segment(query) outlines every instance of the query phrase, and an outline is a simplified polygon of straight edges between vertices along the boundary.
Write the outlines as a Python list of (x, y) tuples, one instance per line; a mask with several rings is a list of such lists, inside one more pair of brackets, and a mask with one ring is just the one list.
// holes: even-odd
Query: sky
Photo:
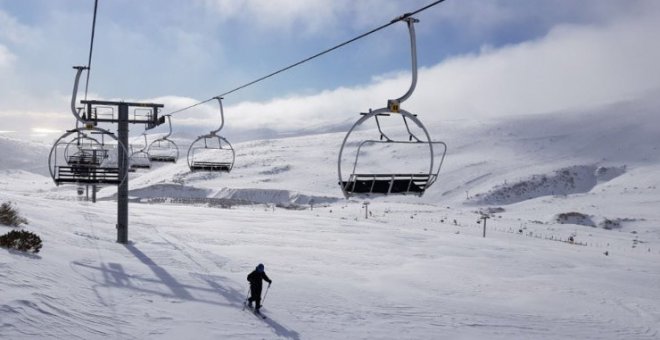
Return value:
[[(656, 38), (660, 28), (660, 2), (651, 0), (537, 0), (448, 0), (415, 16), (421, 21), (416, 26), (419, 69), (419, 80), (413, 96), (401, 106), (426, 120), (489, 119), (502, 116), (579, 109), (621, 101), (640, 100), (660, 94), (660, 44)], [(88, 97), (98, 99), (162, 102), (166, 113), (208, 99), (375, 28), (404, 13), (418, 9), (433, 1), (361, 0), (260, 1), (254, 0), (99, 0), (99, 4)], [(263, 137), (294, 131), (340, 129), (357, 119), (357, 113), (385, 106), (387, 99), (399, 97), (408, 89), (410, 78), (410, 52), (406, 24), (399, 23), (280, 75), (225, 97), (226, 135)], [(0, 134), (11, 136), (51, 140), (76, 124), (68, 109), (74, 77), (72, 66), (87, 64), (94, 0), (0, 0)], [(219, 127), (217, 104), (211, 103), (173, 115), (174, 136), (193, 137)], [(131, 131), (135, 136), (143, 131), (135, 125)], [(153, 133), (165, 133), (167, 128), (157, 128)]]

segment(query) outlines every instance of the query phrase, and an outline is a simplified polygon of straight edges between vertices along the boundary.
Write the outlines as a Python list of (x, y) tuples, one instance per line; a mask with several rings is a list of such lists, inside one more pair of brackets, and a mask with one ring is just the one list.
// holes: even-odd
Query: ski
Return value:
[(248, 306), (249, 311), (256, 316), (262, 319), (267, 319), (267, 317), (260, 312), (256, 311), (252, 308), (249, 308)]
[(254, 308), (250, 306), (246, 303), (244, 303), (243, 310), (248, 310), (253, 314), (263, 319), (267, 319), (267, 317), (260, 312), (255, 310)]

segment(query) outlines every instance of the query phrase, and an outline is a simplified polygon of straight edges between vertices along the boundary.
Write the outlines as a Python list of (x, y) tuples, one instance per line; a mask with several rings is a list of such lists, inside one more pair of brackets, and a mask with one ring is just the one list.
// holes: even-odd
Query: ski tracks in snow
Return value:
[[(229, 278), (214, 273), (227, 272), (226, 265), (227, 261), (219, 261), (214, 254), (194, 247), (189, 244), (184, 230), (175, 236), (151, 224), (147, 223), (141, 217), (134, 217), (134, 225), (139, 225), (147, 227), (171, 249), (181, 254), (189, 261), (188, 265), (181, 263), (175, 263), (179, 270), (190, 270), (189, 276), (194, 279), (195, 284), (203, 284), (209, 288), (202, 288), (193, 284), (182, 284), (182, 288), (189, 291), (187, 300), (194, 302), (207, 302), (218, 307), (229, 307), (228, 313), (232, 313), (231, 320), (223, 319), (224, 323), (231, 322), (236, 324), (233, 328), (244, 329), (246, 333), (237, 334), (244, 337), (264, 337), (257, 331), (264, 322), (276, 336), (291, 339), (300, 339), (300, 334), (280, 324), (271, 316), (264, 320), (255, 320), (251, 317), (239, 316), (233, 312), (242, 310), (245, 294), (238, 284)], [(216, 323), (212, 321), (199, 321), (206, 324), (205, 328), (213, 328)], [(159, 257), (159, 259), (166, 259), (167, 255)], [(215, 308), (215, 313), (220, 312)], [(201, 273), (194, 272), (199, 270)]]

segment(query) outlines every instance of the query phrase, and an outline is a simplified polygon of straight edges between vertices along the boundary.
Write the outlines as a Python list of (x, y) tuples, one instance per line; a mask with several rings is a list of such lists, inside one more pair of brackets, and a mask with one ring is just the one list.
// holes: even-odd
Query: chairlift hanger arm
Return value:
[[(148, 148), (149, 144), (148, 143), (146, 130), (141, 134), (144, 138), (144, 147), (139, 150), (133, 153), (142, 152), (144, 151)], [(133, 137), (136, 138), (138, 137)], [(132, 149), (132, 146), (131, 147)]]
[[(168, 137), (170, 137), (172, 133), (171, 115), (168, 114), (160, 118), (164, 120), (166, 117), (168, 124), (169, 130), (167, 134), (161, 137), (156, 139), (154, 142), (168, 140)], [(146, 128), (144, 133), (146, 133)]]
[(143, 134), (145, 142), (145, 144), (144, 148), (141, 149), (141, 151), (145, 151), (147, 149), (148, 145), (148, 141), (146, 132), (146, 130)]
[(166, 139), (171, 136), (172, 132), (172, 126), (171, 119), (171, 115), (166, 115), (168, 123), (169, 131), (167, 135), (162, 138), (165, 139)]
[(76, 104), (77, 95), (79, 83), (81, 75), (84, 70), (88, 70), (89, 68), (85, 66), (74, 66), (73, 68), (77, 70), (76, 76), (75, 77), (71, 102), (71, 111), (75, 118), (84, 125), (86, 125), (86, 121), (80, 115), (78, 111), (75, 106)]
[(224, 126), (224, 116), (222, 100), (224, 98), (217, 96), (213, 98), (218, 101), (219, 107), (221, 120), (221, 124), (220, 125), (217, 129), (210, 132), (210, 135), (216, 135)]
[(414, 27), (414, 23), (420, 22), (419, 20), (412, 17), (410, 13), (406, 13), (400, 20), (405, 21), (408, 27), (410, 39), (411, 56), (412, 72), (412, 77), (411, 84), (408, 90), (404, 95), (397, 99), (392, 99), (388, 100), (387, 107), (393, 112), (399, 112), (400, 104), (409, 98), (415, 90), (417, 81), (417, 59), (416, 40), (416, 36)]

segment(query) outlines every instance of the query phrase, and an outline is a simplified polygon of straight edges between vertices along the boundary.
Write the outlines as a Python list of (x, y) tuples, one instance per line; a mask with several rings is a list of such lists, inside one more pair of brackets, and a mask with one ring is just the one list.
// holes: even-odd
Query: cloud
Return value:
[(419, 0), (404, 2), (373, 0), (363, 0), (359, 1), (347, 0), (309, 0), (305, 1), (293, 0), (262, 1), (256, 0), (236, 1), (232, 0), (200, 0), (204, 6), (213, 10), (221, 20), (225, 21), (240, 17), (255, 23), (259, 28), (269, 30), (275, 29), (293, 33), (302, 33), (306, 35), (329, 33), (344, 28), (357, 28), (372, 27), (377, 23), (381, 23), (380, 18), (373, 14), (378, 13), (400, 13), (424, 2)]
[(13, 64), (16, 59), (15, 55), (11, 53), (7, 47), (1, 44), (0, 45), (0, 69), (9, 67)]
[[(660, 68), (656, 65), (660, 57), (660, 45), (655, 43), (654, 32), (660, 31), (660, 20), (656, 20), (658, 15), (652, 13), (642, 17), (630, 18), (604, 26), (592, 25), (559, 25), (541, 39), (495, 49), (485, 49), (479, 53), (454, 57), (432, 67), (421, 69), (416, 91), (403, 107), (427, 119), (434, 120), (471, 117), (475, 118), (537, 113), (593, 106), (641, 97), (660, 89)], [(399, 97), (407, 90), (410, 80), (409, 72), (403, 71), (387, 77), (376, 77), (371, 83), (356, 87), (334, 89), (311, 95), (296, 95), (270, 101), (231, 103), (231, 97), (225, 100), (227, 128), (295, 130), (334, 124), (357, 117), (357, 112), (384, 107), (387, 99)], [(183, 111), (180, 116), (185, 116), (189, 125), (211, 122), (217, 109), (213, 105), (201, 109), (194, 115)], [(201, 113), (201, 118), (192, 118)]]
[(308, 33), (313, 33), (335, 21), (339, 10), (343, 7), (344, 1), (329, 2), (324, 0), (318, 0), (300, 1), (294, 0), (264, 1), (252, 0), (244, 1), (222, 0), (205, 0), (204, 4), (215, 11), (221, 19), (226, 20), (239, 16), (248, 17), (261, 28), (268, 29), (283, 29), (288, 31), (296, 27), (296, 29)]
[(27, 26), (20, 23), (16, 19), (0, 9), (0, 39), (6, 40), (13, 43), (23, 43), (28, 41), (32, 39), (35, 35), (35, 31)]
[[(34, 129), (39, 129), (42, 133), (47, 130), (52, 131), (60, 131), (60, 134), (64, 133), (64, 130), (74, 127), (74, 121), (71, 115), (65, 115), (60, 111), (31, 111), (27, 110), (17, 111), (4, 111), (0, 113), (3, 123), (3, 130), (10, 130), (15, 132), (14, 136), (22, 137), (28, 136)], [(54, 135), (50, 137), (56, 137)]]
[[(660, 68), (656, 63), (660, 58), (660, 44), (656, 43), (655, 33), (660, 31), (660, 6), (650, 3), (618, 17), (590, 24), (557, 24), (546, 34), (536, 39), (497, 47), (484, 46), (480, 51), (452, 57), (432, 66), (420, 69), (417, 90), (402, 108), (419, 115), (423, 122), (442, 121), (455, 118), (477, 118), (556, 111), (600, 105), (637, 98), (660, 91)], [(335, 88), (312, 94), (292, 94), (272, 100), (235, 102), (237, 96), (231, 95), (225, 99), (226, 132), (239, 131), (273, 131), (286, 132), (316, 129), (356, 121), (359, 112), (385, 107), (387, 99), (400, 97), (407, 89), (411, 80), (408, 69), (375, 76), (367, 83), (356, 86)], [(195, 135), (205, 133), (219, 126), (217, 103), (211, 102), (174, 115), (174, 131)], [(172, 96), (131, 100), (161, 102), (166, 105), (165, 113), (196, 103), (198, 99)], [(66, 100), (54, 98), (63, 112), (47, 114), (61, 116), (67, 121), (50, 121), (47, 125), (35, 118), (25, 123), (33, 126), (71, 128), (71, 117), (66, 110)], [(248, 2), (213, 2), (226, 6), (256, 6)], [(197, 36), (182, 36), (183, 40), (189, 40), (194, 47), (197, 41)], [(5, 128), (14, 130), (22, 125), (17, 123)], [(491, 16), (507, 17), (508, 13), (496, 13)], [(17, 121), (23, 117), (17, 113), (11, 117)], [(429, 48), (427, 44), (420, 44), (417, 49)], [(227, 8), (230, 12), (241, 8)], [(160, 127), (156, 132), (167, 131)]]
[(453, 58), (429, 70), (425, 75), (434, 84), (435, 92), (421, 91), (420, 102), (437, 102), (440, 107), (460, 115), (495, 116), (505, 114), (520, 114), (551, 111), (602, 104), (641, 96), (660, 87), (660, 67), (656, 66), (660, 54), (660, 45), (654, 42), (653, 32), (660, 30), (657, 12), (654, 14), (614, 23), (607, 26), (591, 26), (563, 25), (557, 27), (542, 39), (489, 51), (479, 54)]

